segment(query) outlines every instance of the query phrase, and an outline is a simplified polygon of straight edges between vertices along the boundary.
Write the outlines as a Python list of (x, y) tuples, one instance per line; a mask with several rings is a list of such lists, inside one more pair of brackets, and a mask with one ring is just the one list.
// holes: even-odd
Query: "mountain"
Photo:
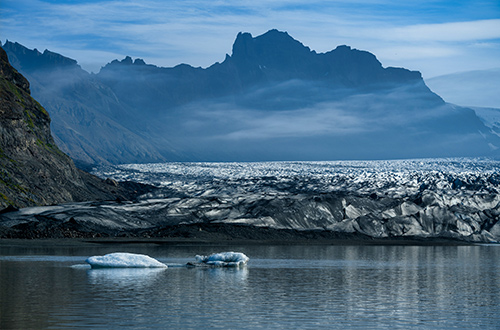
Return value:
[[(132, 60), (129, 56), (121, 61), (116, 60), (103, 67), (97, 76), (100, 81), (111, 88), (116, 95), (135, 107), (143, 107), (147, 113), (156, 114), (197, 101), (231, 97), (237, 105), (268, 110), (295, 109), (311, 102), (315, 103), (331, 98), (331, 94), (340, 93), (346, 95), (398, 87), (402, 84), (411, 85), (417, 90), (426, 92), (440, 102), (440, 98), (432, 94), (425, 85), (421, 77), (420, 73), (398, 68), (384, 68), (374, 55), (345, 46), (340, 46), (328, 53), (318, 54), (291, 37), (285, 32), (273, 30), (255, 38), (248, 33), (239, 33), (234, 43), (232, 55), (227, 55), (224, 61), (204, 69), (182, 64), (172, 68), (160, 68), (153, 65), (147, 65), (140, 59)], [(256, 96), (254, 92), (272, 88), (272, 92)], [(296, 96), (296, 92), (303, 88), (307, 90)]]
[(72, 160), (57, 147), (51, 135), (49, 114), (38, 102), (31, 97), (29, 82), (10, 65), (6, 52), (0, 47), (0, 209), (8, 207), (22, 207), (38, 205), (46, 205), (73, 201), (106, 200), (120, 198), (126, 198), (130, 195), (128, 190), (113, 181), (106, 182), (76, 168)]
[(489, 127), (492, 131), (492, 132), (500, 137), (500, 109), (498, 108), (490, 108), (476, 107), (471, 108), (474, 110), (477, 116), (481, 119), (485, 126)]
[[(473, 110), (449, 104), (429, 89), (418, 72), (400, 68), (384, 67), (373, 54), (343, 45), (325, 53), (317, 53), (284, 32), (272, 30), (255, 38), (250, 33), (238, 33), (230, 56), (207, 68), (197, 68), (184, 64), (169, 68), (158, 67), (130, 57), (108, 63), (95, 75), (81, 73), (79, 67), (72, 72), (66, 69), (51, 98), (48, 91), (56, 83), (47, 74), (35, 76), (47, 98), (41, 100), (54, 115), (64, 118), (59, 112), (67, 113), (65, 124), (56, 134), (66, 144), (72, 157), (83, 160), (75, 145), (81, 140), (74, 134), (72, 146), (67, 142), (73, 131), (99, 137), (99, 142), (88, 140), (85, 148), (107, 145), (94, 153), (101, 155), (85, 161), (120, 163), (153, 161), (155, 157), (173, 161), (239, 161), (373, 159), (495, 155), (500, 144), (500, 138), (478, 118)], [(95, 124), (99, 115), (116, 124), (116, 129), (103, 137), (102, 128)], [(151, 151), (148, 156), (129, 150), (135, 147), (124, 132), (139, 136), (139, 145)], [(6, 47), (18, 60), (21, 73), (24, 59), (10, 42)], [(69, 84), (78, 73), (85, 83)], [(79, 107), (71, 107), (65, 102), (78, 103)], [(116, 157), (115, 145), (122, 157)], [(86, 110), (69, 112), (68, 108)], [(95, 117), (84, 115), (91, 112)]]
[(498, 92), (500, 85), (500, 68), (499, 69), (468, 71), (434, 77), (426, 80), (427, 85), (434, 91), (444, 98), (448, 102), (470, 107), (500, 108), (500, 95)]
[(82, 163), (113, 163), (155, 161), (165, 160), (145, 139), (120, 123), (119, 119), (127, 110), (127, 106), (122, 104), (108, 87), (99, 83), (93, 76), (85, 71), (73, 60), (47, 50), (41, 53), (37, 50), (30, 50), (19, 44), (7, 41), (4, 47), (13, 65), (28, 78), (32, 86), (33, 96), (45, 106), (53, 116), (52, 129), (55, 140), (60, 148), (74, 159)]

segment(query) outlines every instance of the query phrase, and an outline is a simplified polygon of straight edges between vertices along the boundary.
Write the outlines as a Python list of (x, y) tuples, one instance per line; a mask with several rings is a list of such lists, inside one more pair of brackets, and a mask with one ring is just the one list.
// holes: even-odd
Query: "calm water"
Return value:
[[(0, 247), (0, 329), (203, 329), (344, 329), (348, 328), (409, 329), (500, 329), (500, 246), (421, 247), (411, 246), (196, 246), (122, 246), (43, 248)], [(148, 254), (171, 266), (167, 270), (109, 269), (93, 270), (84, 265), (85, 257), (119, 251)], [(237, 250), (250, 256), (248, 267), (241, 269), (190, 269), (178, 266), (193, 260), (195, 255)]]

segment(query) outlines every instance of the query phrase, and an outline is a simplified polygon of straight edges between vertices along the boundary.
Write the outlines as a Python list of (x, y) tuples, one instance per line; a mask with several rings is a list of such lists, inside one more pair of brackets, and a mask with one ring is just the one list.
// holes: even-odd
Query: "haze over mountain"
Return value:
[(32, 81), (33, 93), (53, 115), (55, 140), (76, 160), (92, 163), (123, 163), (171, 160), (230, 161), (368, 159), (462, 156), (496, 156), (500, 138), (477, 117), (473, 110), (446, 103), (426, 86), (419, 72), (398, 68), (384, 68), (373, 54), (341, 45), (327, 53), (316, 53), (284, 32), (272, 30), (254, 38), (248, 33), (239, 33), (234, 43), (232, 53), (221, 62), (204, 69), (182, 64), (172, 68), (162, 68), (128, 57), (120, 61), (116, 60), (104, 66), (98, 74), (89, 74), (80, 68), (75, 61), (50, 52), (31, 51), (18, 44), (7, 42), (4, 46), (13, 64)]
[(439, 94), (445, 101), (464, 106), (475, 107), (500, 108), (500, 93), (498, 93), (500, 86), (500, 68), (499, 69), (468, 71), (434, 77), (426, 80), (426, 84), (433, 90)]

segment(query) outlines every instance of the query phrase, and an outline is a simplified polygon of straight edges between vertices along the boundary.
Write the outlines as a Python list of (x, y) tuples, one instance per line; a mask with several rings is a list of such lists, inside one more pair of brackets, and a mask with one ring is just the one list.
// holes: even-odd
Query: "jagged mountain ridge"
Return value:
[(242, 81), (248, 81), (252, 82), (261, 80), (276, 81), (281, 81), (293, 79), (314, 80), (323, 80), (330, 81), (345, 87), (356, 87), (362, 85), (374, 85), (386, 83), (392, 84), (396, 83), (421, 80), (420, 73), (398, 68), (384, 68), (374, 55), (368, 52), (356, 50), (344, 45), (326, 53), (318, 54), (291, 37), (285, 32), (280, 32), (276, 30), (271, 30), (263, 35), (254, 38), (248, 33), (239, 33), (233, 46), (232, 55), (225, 60), (222, 65), (234, 66), (239, 72)]
[[(146, 65), (143, 60), (127, 57), (121, 61), (115, 60), (102, 68), (97, 77), (121, 96), (127, 97), (127, 104), (144, 104), (146, 98), (140, 97), (152, 91), (157, 93), (162, 102), (159, 111), (200, 100), (228, 96), (240, 98), (257, 86), (260, 89), (274, 86), (283, 82), (292, 81), (318, 82), (327, 83), (332, 92), (336, 89), (355, 89), (353, 92), (390, 88), (403, 84), (415, 84), (430, 93), (426, 87), (419, 72), (398, 68), (384, 68), (374, 55), (368, 52), (356, 50), (346, 46), (340, 46), (330, 52), (318, 54), (291, 37), (285, 32), (271, 30), (265, 34), (254, 38), (248, 33), (239, 33), (234, 43), (231, 57), (227, 54), (224, 61), (203, 69), (181, 64), (172, 68), (162, 68), (152, 65)], [(267, 100), (267, 104), (261, 106), (267, 109), (274, 109), (272, 100)], [(308, 97), (315, 100), (319, 96), (314, 94)], [(155, 105), (146, 103), (153, 110)]]
[[(128, 57), (121, 61), (115, 60), (103, 67), (97, 75), (88, 75), (86, 87), (65, 84), (56, 90), (60, 98), (48, 97), (42, 101), (56, 117), (63, 112), (67, 118), (57, 135), (64, 144), (72, 132), (86, 132), (90, 136), (99, 136), (98, 141), (86, 140), (80, 135), (72, 135), (73, 146), (67, 146), (73, 158), (81, 159), (81, 154), (94, 154), (85, 161), (120, 163), (165, 160), (242, 161), (279, 160), (369, 159), (460, 156), (490, 156), (500, 144), (500, 140), (479, 119), (472, 110), (447, 104), (427, 87), (419, 72), (398, 68), (384, 68), (373, 54), (341, 45), (328, 53), (316, 53), (284, 32), (272, 30), (254, 38), (248, 33), (239, 33), (234, 43), (232, 53), (221, 62), (204, 69), (183, 64), (170, 68), (162, 68)], [(102, 136), (103, 127), (111, 123), (117, 128), (107, 136)], [(145, 154), (133, 149), (131, 140), (150, 151)], [(89, 96), (99, 89), (98, 97), (77, 97), (84, 89)], [(48, 86), (56, 85), (40, 81), (40, 86), (46, 96)], [(73, 75), (69, 70), (64, 70), (66, 78)], [(73, 94), (64, 90), (71, 85)], [(5, 46), (10, 51), (11, 42)]]

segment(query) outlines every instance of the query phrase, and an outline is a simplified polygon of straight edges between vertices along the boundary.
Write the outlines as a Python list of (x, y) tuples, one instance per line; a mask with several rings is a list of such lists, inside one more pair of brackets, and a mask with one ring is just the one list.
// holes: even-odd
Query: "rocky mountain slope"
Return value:
[(120, 186), (115, 182), (108, 183), (76, 168), (72, 160), (57, 147), (51, 135), (49, 114), (30, 94), (29, 82), (10, 65), (5, 51), (0, 47), (0, 209), (10, 206), (17, 207), (23, 207), (37, 205), (47, 205), (72, 201), (105, 200), (130, 197), (130, 191)]
[(249, 161), (276, 160), (375, 159), (455, 156), (493, 156), (497, 154), (500, 140), (476, 115), (473, 110), (448, 104), (426, 86), (419, 72), (398, 68), (384, 68), (373, 54), (342, 45), (327, 53), (316, 53), (284, 32), (273, 30), (255, 38), (248, 33), (239, 33), (233, 45), (232, 53), (221, 62), (204, 69), (183, 64), (170, 68), (162, 68), (128, 57), (120, 61), (116, 60), (104, 66), (98, 74), (86, 74), (70, 59), (51, 60), (52, 65), (41, 65), (42, 59), (58, 57), (47, 51), (41, 54), (9, 42), (4, 46), (16, 61), (17, 67), (36, 81), (36, 94), (53, 115), (56, 136), (73, 158), (87, 162), (110, 163), (148, 162), (158, 160)]

